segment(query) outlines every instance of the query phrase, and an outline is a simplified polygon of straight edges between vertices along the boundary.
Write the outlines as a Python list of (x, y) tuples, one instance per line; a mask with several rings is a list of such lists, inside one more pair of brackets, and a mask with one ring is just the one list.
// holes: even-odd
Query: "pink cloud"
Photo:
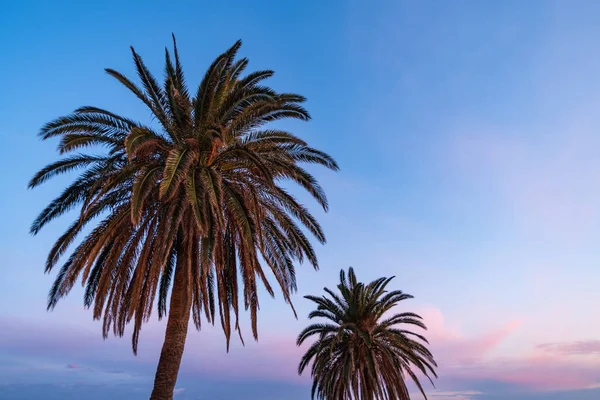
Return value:
[(76, 364), (68, 364), (67, 367), (69, 369), (79, 369), (80, 367)]
[(435, 308), (426, 308), (418, 313), (423, 317), (428, 329), (426, 335), (437, 358), (450, 365), (454, 365), (471, 364), (485, 357), (489, 352), (495, 348), (514, 331), (521, 325), (521, 321), (517, 319), (507, 322), (503, 326), (476, 336), (466, 336), (459, 329), (447, 326), (443, 315), (439, 309)]
[(451, 386), (460, 381), (461, 386), (477, 385), (477, 382), (492, 381), (539, 391), (581, 389), (593, 387), (600, 383), (600, 356), (589, 359), (577, 356), (581, 354), (600, 354), (600, 342), (588, 341), (569, 343), (547, 344), (531, 349), (529, 353), (521, 356), (507, 358), (491, 357), (490, 353), (520, 327), (521, 322), (517, 319), (480, 335), (468, 336), (462, 333), (458, 329), (446, 326), (443, 314), (437, 309), (431, 308), (420, 312), (431, 331), (426, 334), (430, 341), (432, 351), (438, 362), (442, 386), (446, 384)]

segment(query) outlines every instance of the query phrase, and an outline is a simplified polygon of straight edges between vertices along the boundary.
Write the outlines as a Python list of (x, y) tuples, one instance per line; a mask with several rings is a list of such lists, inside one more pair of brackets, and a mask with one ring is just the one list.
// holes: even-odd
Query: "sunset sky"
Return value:
[(276, 90), (302, 93), (314, 120), (287, 126), (305, 140), (337, 158), (340, 173), (313, 170), (329, 195), (331, 211), (324, 215), (306, 195), (300, 197), (322, 222), (329, 242), (317, 248), (321, 269), (317, 273), (306, 265), (297, 266), (299, 291), (294, 297), (298, 321), (279, 296), (274, 301), (262, 292), (258, 343), (253, 343), (248, 329), (244, 348), (236, 340), (227, 355), (223, 335), (216, 327), (190, 332), (176, 391), (178, 400), (301, 400), (310, 398), (310, 377), (297, 375), (296, 368), (303, 349), (295, 347), (295, 337), (306, 324), (311, 305), (302, 295), (319, 294), (324, 286), (335, 287), (340, 269), (353, 266), (362, 280), (395, 275), (392, 286), (416, 296), (401, 307), (423, 315), (440, 377), (429, 391), (434, 400), (590, 400), (600, 398), (600, 58), (600, 2), (572, 0), (438, 1), (245, 1), (105, 2), (36, 1), (4, 2), (0, 5), (0, 161), (3, 172), (0, 208), (0, 398), (17, 400), (50, 399), (147, 399), (164, 334), (164, 324), (154, 319), (142, 329), (138, 357), (131, 354), (130, 337), (101, 339), (101, 326), (84, 307), (80, 285), (49, 314), (45, 309), (46, 295), (55, 273), (43, 274), (46, 253), (74, 216), (69, 214), (33, 237), (27, 232), (36, 215), (70, 180), (60, 178), (31, 192), (26, 186), (33, 173), (57, 157), (56, 142), (41, 142), (36, 135), (43, 123), (83, 105), (98, 106), (143, 121), (150, 117), (140, 103), (102, 70), (107, 66), (135, 78), (128, 46), (133, 45), (156, 75), (162, 77), (164, 50), (175, 32), (189, 85), (197, 85), (211, 60), (241, 37), (241, 54), (250, 58), (249, 70), (274, 69), (277, 75), (269, 82)]

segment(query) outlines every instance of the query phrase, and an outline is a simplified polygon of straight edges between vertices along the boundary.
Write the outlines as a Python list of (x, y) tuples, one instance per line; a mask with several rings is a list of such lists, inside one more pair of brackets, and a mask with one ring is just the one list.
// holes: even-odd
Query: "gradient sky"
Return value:
[(143, 328), (139, 356), (131, 355), (129, 338), (101, 340), (100, 326), (83, 307), (79, 286), (51, 313), (45, 312), (45, 298), (53, 277), (42, 274), (46, 252), (71, 219), (63, 217), (34, 238), (28, 234), (29, 224), (69, 179), (60, 179), (29, 192), (25, 186), (35, 171), (56, 158), (55, 143), (41, 143), (35, 135), (45, 122), (85, 104), (98, 106), (145, 121), (149, 116), (137, 100), (102, 71), (107, 66), (135, 77), (128, 46), (133, 44), (154, 72), (161, 75), (164, 49), (175, 32), (189, 83), (197, 84), (211, 60), (240, 37), (244, 42), (241, 53), (250, 58), (250, 69), (274, 68), (273, 88), (305, 94), (313, 121), (290, 124), (290, 129), (336, 158), (342, 169), (338, 174), (315, 170), (330, 198), (331, 212), (324, 215), (304, 196), (324, 225), (329, 244), (318, 248), (321, 271), (298, 267), (299, 292), (294, 298), (300, 317), (297, 321), (281, 299), (263, 298), (259, 317), (260, 343), (235, 344), (226, 356), (223, 336), (216, 328), (190, 332), (177, 390), (177, 399), (301, 400), (309, 398), (309, 379), (295, 373), (302, 350), (293, 345), (311, 307), (302, 295), (320, 292), (323, 286), (335, 286), (339, 269), (354, 266), (363, 280), (395, 275), (394, 286), (416, 296), (402, 307), (424, 315), (432, 348), (440, 366), (436, 389), (430, 390), (432, 400), (584, 400), (600, 398), (600, 161), (600, 3), (596, 1), (455, 1), (176, 2), (121, 2), (5, 1), (0, 4), (0, 125), (2, 176), (0, 256), (0, 398), (17, 400), (48, 399), (147, 399), (165, 325), (154, 320)]

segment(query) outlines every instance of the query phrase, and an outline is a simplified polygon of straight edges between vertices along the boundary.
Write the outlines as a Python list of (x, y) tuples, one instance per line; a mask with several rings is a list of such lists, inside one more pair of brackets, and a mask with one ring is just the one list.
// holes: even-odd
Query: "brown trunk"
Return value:
[(149, 400), (172, 400), (182, 357), (184, 350), (190, 316), (191, 302), (191, 295), (189, 281), (189, 258), (183, 244), (178, 253), (177, 262), (171, 296), (170, 306), (165, 338), (160, 357), (155, 377), (153, 390)]

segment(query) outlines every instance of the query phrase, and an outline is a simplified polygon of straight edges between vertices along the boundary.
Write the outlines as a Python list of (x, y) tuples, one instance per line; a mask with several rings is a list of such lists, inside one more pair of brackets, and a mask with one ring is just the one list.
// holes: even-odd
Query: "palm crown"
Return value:
[(325, 287), (326, 297), (304, 296), (318, 305), (316, 310), (309, 313), (309, 318), (324, 318), (326, 322), (312, 324), (301, 332), (296, 342), (299, 346), (310, 337), (316, 336), (316, 340), (308, 349), (302, 358), (298, 368), (299, 375), (312, 363), (311, 375), (313, 379), (312, 398), (341, 400), (410, 399), (405, 378), (408, 374), (426, 398), (423, 388), (413, 369), (417, 369), (433, 383), (430, 376), (438, 377), (433, 368), (437, 366), (431, 353), (423, 343), (428, 343), (425, 337), (400, 326), (409, 325), (427, 329), (418, 314), (406, 312), (385, 317), (399, 302), (413, 297), (401, 291), (386, 291), (386, 287), (393, 278), (381, 278), (367, 284), (358, 281), (354, 272), (350, 267), (347, 278), (344, 271), (340, 271), (339, 295)]
[(93, 308), (94, 319), (103, 318), (103, 336), (113, 330), (116, 335), (123, 335), (127, 323), (133, 321), (133, 349), (135, 353), (142, 323), (150, 317), (154, 304), (158, 303), (158, 317), (166, 316), (168, 292), (172, 282), (171, 313), (177, 308), (179, 322), (186, 327), (191, 308), (195, 325), (200, 329), (202, 314), (213, 323), (217, 309), (228, 344), (232, 330), (240, 331), (238, 319), (240, 291), (246, 309), (250, 309), (253, 335), (257, 339), (258, 281), (273, 295), (274, 291), (265, 274), (265, 266), (272, 271), (287, 303), (296, 286), (293, 262), (305, 260), (317, 268), (316, 254), (300, 226), (305, 228), (321, 242), (325, 242), (323, 231), (310, 212), (281, 186), (282, 181), (291, 180), (309, 192), (323, 208), (327, 209), (326, 196), (316, 180), (299, 164), (312, 162), (336, 171), (338, 166), (330, 156), (309, 146), (301, 139), (288, 132), (264, 127), (269, 122), (287, 118), (309, 120), (309, 113), (300, 105), (306, 100), (300, 95), (276, 92), (260, 83), (274, 74), (267, 69), (242, 76), (249, 60), (234, 58), (242, 42), (237, 42), (211, 64), (193, 96), (187, 87), (174, 38), (174, 54), (166, 50), (164, 82), (160, 85), (132, 47), (133, 58), (142, 88), (115, 70), (105, 69), (145, 104), (159, 125), (158, 129), (95, 107), (82, 107), (45, 125), (41, 131), (42, 139), (60, 137), (59, 152), (65, 154), (94, 146), (106, 149), (102, 154), (77, 154), (66, 157), (42, 169), (31, 180), (29, 186), (35, 187), (56, 175), (80, 169), (85, 169), (67, 188), (42, 211), (30, 229), (35, 234), (51, 221), (72, 209), (78, 210), (78, 217), (53, 246), (47, 258), (46, 271), (53, 269), (86, 225), (93, 224), (93, 229), (74, 249), (63, 264), (49, 293), (48, 307), (53, 308), (61, 297), (67, 294), (80, 276), (85, 284), (85, 305)]

